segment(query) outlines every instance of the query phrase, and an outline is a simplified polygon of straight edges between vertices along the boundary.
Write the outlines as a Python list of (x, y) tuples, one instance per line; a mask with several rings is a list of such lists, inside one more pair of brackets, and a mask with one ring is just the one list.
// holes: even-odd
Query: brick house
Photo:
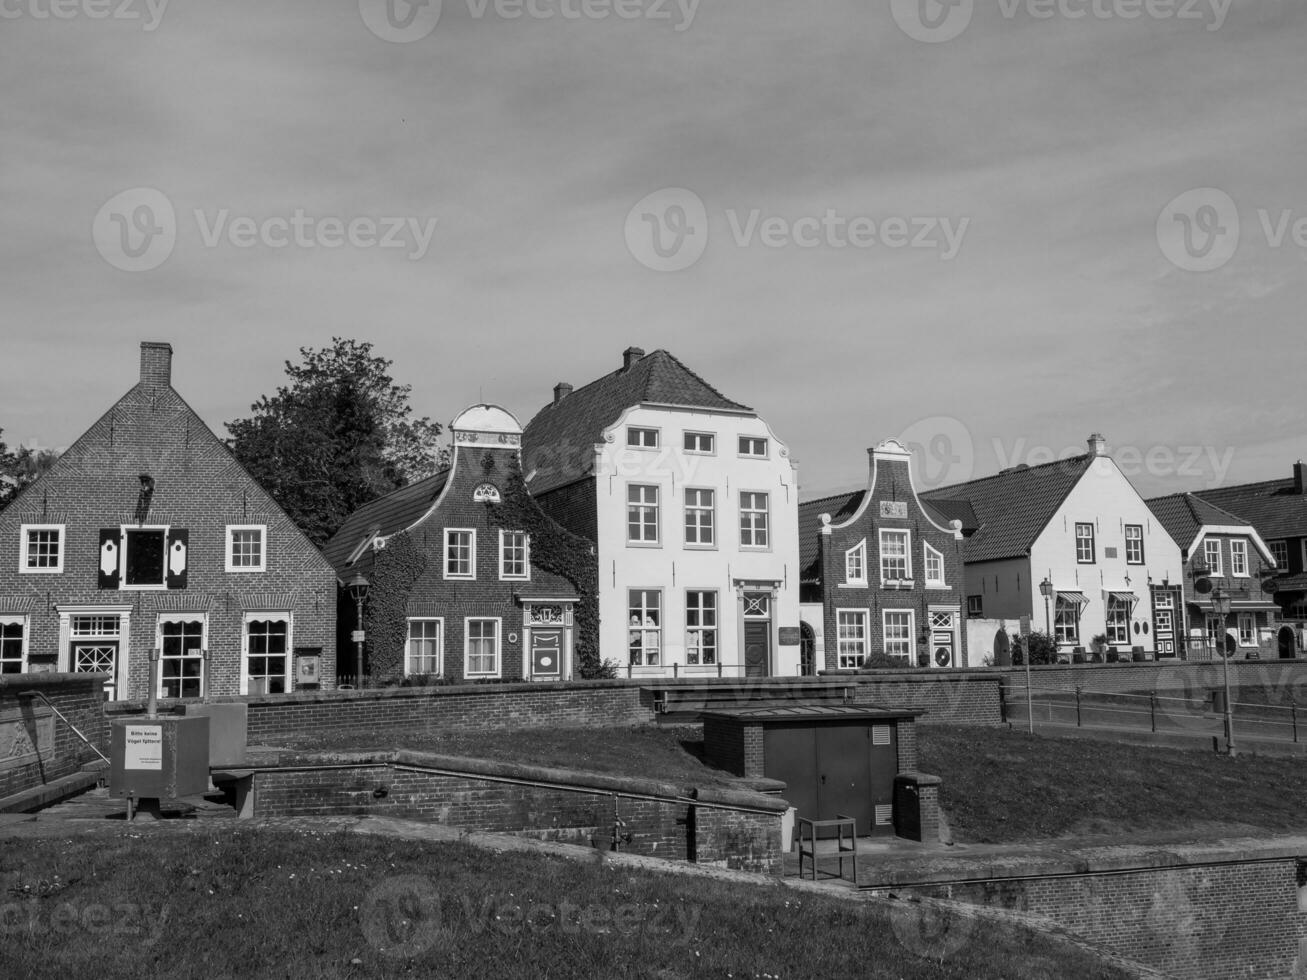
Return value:
[(617, 661), (626, 676), (794, 676), (800, 672), (798, 577), (797, 476), (789, 451), (754, 410), (725, 397), (668, 352), (628, 348), (619, 369), (579, 389), (559, 383), (552, 402), (540, 410), (525, 429), (523, 451), (529, 489), (547, 514), (596, 545), (598, 560), (600, 653)]
[(171, 386), (172, 348), (167, 343), (142, 343), (139, 382), (0, 515), (0, 668), (4, 671), (106, 672), (111, 699), (147, 698), (151, 650), (160, 650), (158, 695), (173, 698), (289, 691), (299, 682), (331, 686), (334, 678), (335, 578), (326, 560)]
[(1300, 460), (1294, 464), (1291, 478), (1197, 491), (1197, 496), (1250, 522), (1264, 540), (1277, 566), (1277, 573), (1266, 581), (1267, 588), (1278, 608), (1280, 622), (1276, 638), (1276, 653), (1281, 658), (1302, 657), (1307, 649), (1307, 464)]
[(865, 490), (800, 503), (801, 596), (805, 642), (812, 641), (816, 663), (828, 670), (858, 668), (869, 652), (882, 652), (911, 666), (955, 667), (967, 665), (963, 608), (964, 583), (962, 522), (945, 520), (921, 503), (911, 480), (909, 451), (893, 440), (870, 449), (870, 477)]
[(1090, 655), (1094, 636), (1105, 636), (1107, 657), (1177, 656), (1180, 638), (1174, 614), (1182, 600), (1182, 566), (1179, 547), (1107, 452), (1105, 439), (1096, 433), (1088, 439), (1088, 453), (1038, 466), (1018, 465), (995, 475), (922, 493), (926, 505), (947, 519), (962, 521), (968, 642), (973, 662), (981, 661), (990, 648), (998, 660), (1007, 631), (1014, 632), (1020, 617), (1029, 616), (1034, 628), (1049, 633), (1056, 642), (1060, 661)]
[(574, 560), (593, 566), (591, 548), (550, 521), (525, 491), (520, 472), (521, 427), (514, 416), (496, 405), (478, 405), (465, 410), (451, 424), (453, 451), (449, 468), (368, 504), (353, 513), (324, 549), (343, 585), (359, 574), (369, 581), (368, 665), (374, 681), (419, 675), (464, 680), (518, 679), (547, 681), (572, 679), (576, 669), (578, 585), (547, 566), (562, 567), (557, 561), (545, 562), (543, 539), (572, 538)]
[[(1255, 659), (1275, 656), (1275, 633), (1278, 627), (1278, 606), (1262, 587), (1262, 579), (1275, 571), (1275, 561), (1267, 545), (1250, 523), (1189, 492), (1149, 499), (1149, 507), (1180, 547), (1184, 564), (1184, 620), (1175, 626), (1188, 641), (1183, 652), (1189, 659), (1206, 659), (1221, 651), (1238, 658)], [(1209, 584), (1231, 599), (1230, 613), (1223, 617), (1213, 611), (1212, 591), (1205, 591)]]

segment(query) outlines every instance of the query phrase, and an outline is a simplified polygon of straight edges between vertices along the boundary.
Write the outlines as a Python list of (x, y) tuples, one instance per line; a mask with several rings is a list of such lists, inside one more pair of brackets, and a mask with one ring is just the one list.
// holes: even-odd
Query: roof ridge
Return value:
[(1054, 466), (1065, 466), (1070, 463), (1083, 463), (1096, 457), (1086, 453), (1077, 456), (1054, 460), (1047, 463), (1032, 466), (1019, 464), (1006, 468), (988, 476), (974, 478), (970, 480), (937, 488), (920, 493), (919, 496), (928, 497), (933, 494), (938, 494), (950, 490), (982, 483), (1002, 477), (1009, 477), (1018, 473), (1023, 474), (1036, 472)]
[(640, 360), (644, 361), (661, 353), (719, 398), (747, 411), (754, 411), (753, 408), (727, 396), (688, 366), (674, 354), (663, 348), (659, 348)]
[(813, 498), (809, 500), (800, 502), (798, 506), (802, 507), (837, 499), (850, 497), (856, 494), (865, 492), (865, 488), (858, 488), (858, 489), (834, 493), (820, 497)]

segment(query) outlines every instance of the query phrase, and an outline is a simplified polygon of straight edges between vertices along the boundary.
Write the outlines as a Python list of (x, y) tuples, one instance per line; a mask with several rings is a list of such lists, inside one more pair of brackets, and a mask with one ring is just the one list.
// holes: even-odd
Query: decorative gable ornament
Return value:
[(475, 488), (473, 496), (473, 502), (478, 503), (497, 504), (501, 503), (501, 494), (497, 487), (489, 483), (482, 483)]

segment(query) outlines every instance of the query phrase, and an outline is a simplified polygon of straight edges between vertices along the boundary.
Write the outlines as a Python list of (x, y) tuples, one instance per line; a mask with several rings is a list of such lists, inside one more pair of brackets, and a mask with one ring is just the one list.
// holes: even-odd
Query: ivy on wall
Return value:
[(386, 547), (375, 553), (374, 565), (365, 613), (371, 674), (377, 678), (401, 678), (404, 674), (404, 659), (408, 635), (407, 611), (409, 594), (427, 567), (426, 555), (409, 533), (403, 532), (388, 539)]

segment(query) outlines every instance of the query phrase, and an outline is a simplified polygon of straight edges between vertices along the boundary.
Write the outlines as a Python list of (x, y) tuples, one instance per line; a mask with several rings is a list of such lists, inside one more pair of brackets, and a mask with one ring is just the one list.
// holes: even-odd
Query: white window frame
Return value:
[[(713, 488), (697, 487), (685, 487), (683, 526), (685, 548), (700, 550), (713, 549), (717, 548), (715, 508), (716, 504), (716, 492)], [(696, 521), (694, 528), (700, 540), (690, 541), (691, 524), (689, 519), (692, 512), (698, 515), (707, 514), (707, 529), (709, 541), (702, 541), (704, 527), (702, 522)], [(697, 495), (707, 493), (709, 502), (706, 506), (700, 502), (691, 505), (691, 494)]]
[[(663, 591), (657, 588), (627, 588), (625, 619), (628, 624), (627, 656), (629, 665), (633, 667), (654, 667), (659, 668), (663, 667), (664, 639), (664, 630), (666, 623), (666, 612)], [(642, 597), (640, 609), (646, 616), (654, 608), (647, 603), (647, 595), (652, 594), (657, 597), (657, 607), (658, 621), (656, 625), (651, 626), (644, 622), (630, 623), (632, 608), (632, 593), (641, 593)], [(630, 636), (632, 632), (640, 632), (640, 664), (631, 660)], [(646, 645), (646, 634), (656, 633), (656, 645), (652, 648)], [(653, 663), (650, 658), (651, 648), (653, 652)]]
[[(209, 647), (209, 616), (207, 612), (170, 612), (159, 614), (156, 619), (155, 645), (159, 652), (159, 668), (157, 678), (157, 696), (161, 698), (168, 697), (164, 692), (164, 674), (163, 670), (164, 656), (163, 628), (166, 623), (186, 623), (197, 622), (201, 623), (200, 653), (199, 657), (201, 668), (199, 677), (200, 683), (200, 692), (198, 697), (206, 697), (206, 681), (204, 665)], [(195, 659), (193, 658), (174, 658), (178, 659)]]
[[(879, 568), (882, 585), (892, 582), (913, 582), (913, 574), (911, 536), (911, 530), (900, 528), (880, 528), (879, 533)], [(887, 559), (891, 558), (898, 559), (899, 555), (889, 556), (886, 552), (886, 544), (887, 536), (897, 536), (902, 535), (904, 543), (902, 557), (904, 568), (904, 575), (900, 577), (887, 577)]]
[[(741, 490), (739, 498), (739, 519), (740, 549), (750, 551), (771, 551), (770, 518), (770, 495), (767, 491)], [(750, 517), (747, 527), (751, 541), (745, 544), (746, 514)], [(756, 507), (756, 500), (759, 496), (763, 502), (762, 508)], [(752, 505), (746, 508), (745, 497), (751, 498)], [(761, 514), (761, 527), (756, 518)], [(762, 543), (757, 542), (761, 535)]]
[[(659, 547), (661, 543), (661, 488), (660, 484), (638, 483), (628, 483), (626, 487), (625, 502), (626, 541), (628, 546), (645, 547)], [(632, 537), (632, 508), (639, 508), (641, 516), (638, 522), (641, 537)], [(653, 518), (652, 538), (645, 537), (646, 529), (645, 515), (647, 510), (652, 510)], [(641, 490), (639, 501), (632, 501), (632, 491)], [(644, 491), (653, 490), (652, 502), (646, 501)]]
[(1231, 577), (1244, 578), (1250, 577), (1247, 541), (1241, 539), (1231, 539), (1229, 543), (1231, 554)]
[[(966, 614), (968, 618), (983, 618), (984, 614), (983, 610), (984, 602), (984, 598), (983, 594), (971, 594), (966, 597)], [(973, 599), (975, 607), (973, 610)]]
[(1275, 540), (1267, 542), (1268, 547), (1277, 566), (1277, 570), (1284, 570), (1288, 568), (1289, 549), (1287, 540)]
[[(66, 524), (22, 524), (20, 528), (20, 554), (18, 570), (20, 574), (59, 574), (63, 573), (67, 539)], [(30, 535), (35, 533), (57, 531), (58, 540), (57, 563), (52, 567), (28, 567), (31, 546)]]
[[(714, 456), (716, 455), (716, 433), (693, 430), (685, 430), (683, 434), (683, 452), (688, 454)], [(701, 442), (707, 440), (708, 448), (691, 448), (690, 443), (693, 441), (697, 443)]]
[(1256, 616), (1251, 613), (1239, 612), (1237, 618), (1237, 633), (1239, 645), (1246, 647), (1257, 647), (1257, 635)]
[(864, 537), (859, 543), (845, 552), (845, 585), (856, 586), (866, 586), (868, 582), (867, 575), (867, 554), (866, 541)]
[[(1096, 547), (1096, 530), (1093, 522), (1075, 522), (1074, 527), (1076, 560), (1077, 564), (1092, 564), (1096, 563), (1097, 552)], [(1084, 557), (1082, 553), (1082, 546), (1083, 542), (1087, 542), (1088, 557)], [(1082, 529), (1088, 529), (1088, 533), (1084, 535), (1080, 534)]]
[[(903, 660), (910, 666), (916, 666), (915, 657), (916, 640), (915, 611), (911, 609), (898, 609), (882, 609), (882, 644), (884, 652), (887, 656)], [(907, 615), (907, 634), (905, 638), (896, 638), (895, 643), (901, 642), (906, 643), (906, 653), (901, 655), (890, 650), (889, 619), (890, 615), (897, 616)]]
[(1214, 577), (1223, 577), (1223, 568), (1221, 542), (1219, 538), (1205, 538), (1203, 544), (1203, 558), (1208, 567), (1210, 575)]
[[(626, 430), (627, 434), (626, 445), (628, 449), (642, 450), (656, 450), (660, 448), (661, 440), (660, 430), (654, 427), (644, 426), (628, 426)], [(652, 435), (652, 444), (648, 444), (643, 440), (645, 435)], [(634, 441), (637, 437), (638, 433), (640, 441)]]
[[(713, 589), (687, 589), (685, 592), (686, 666), (715, 666), (720, 662), (721, 650), (720, 637), (721, 604), (719, 592)], [(691, 607), (691, 596), (712, 596), (711, 619), (711, 624), (704, 623), (705, 611), (701, 598), (699, 607)], [(711, 659), (705, 659), (704, 654), (706, 649), (703, 638), (708, 636), (712, 638)], [(692, 612), (699, 616), (699, 625), (691, 625)]]
[[(870, 610), (863, 608), (836, 608), (836, 617), (837, 665), (838, 669), (859, 669), (868, 653)], [(848, 637), (841, 634), (846, 627), (855, 632)], [(847, 618), (848, 622), (841, 622)]]
[(241, 637), (240, 692), (243, 696), (249, 694), (249, 663), (251, 655), (249, 645), (249, 625), (255, 621), (284, 621), (287, 625), (286, 650), (286, 672), (284, 676), (284, 687), (287, 694), (294, 690), (294, 617), (291, 611), (246, 611), (242, 616)]
[[(503, 631), (502, 617), (476, 616), (464, 617), (464, 676), (468, 678), (499, 678), (502, 674), (503, 657), (502, 659)], [(495, 663), (495, 669), (491, 672), (479, 671), (474, 673), (470, 668), (470, 627), (473, 622), (495, 622), (495, 647), (494, 651)]]
[[(169, 563), (168, 540), (171, 533), (171, 525), (120, 525), (119, 591), (167, 591), (168, 567)], [(127, 577), (130, 550), (129, 539), (130, 534), (144, 531), (159, 531), (163, 533), (163, 577), (159, 584), (128, 584)]]
[[(738, 454), (741, 458), (762, 459), (769, 458), (769, 441), (767, 437), (740, 435), (737, 442)], [(760, 451), (751, 451), (760, 445)]]
[[(944, 556), (942, 552), (934, 548), (927, 542), (923, 541), (923, 573), (926, 585), (933, 588), (949, 588), (946, 583), (946, 569)], [(937, 561), (939, 572), (938, 576), (932, 577), (930, 569), (932, 561)]]
[[(240, 524), (238, 525), (227, 525), (225, 533), (225, 572), (230, 573), (261, 573), (267, 570), (267, 547), (268, 541), (267, 526), (260, 524)], [(257, 565), (235, 565), (235, 535), (239, 532), (259, 532), (259, 554), (260, 560)]]
[[(445, 621), (444, 617), (407, 617), (407, 624), (404, 657), (404, 676), (412, 676), (416, 674), (433, 674), (437, 676), (444, 676), (444, 657), (446, 640)], [(433, 623), (437, 624), (438, 633), (435, 651), (432, 655), (436, 662), (436, 669), (432, 671), (416, 671), (412, 669), (413, 657), (411, 644), (413, 643), (412, 629), (413, 623)], [(422, 642), (427, 642), (425, 637)]]
[[(1137, 524), (1126, 524), (1124, 529), (1125, 541), (1125, 560), (1128, 565), (1141, 565), (1145, 564), (1144, 526)], [(1132, 544), (1137, 545), (1138, 557), (1132, 557)], [(1137, 537), (1131, 538), (1131, 531), (1137, 531)]]
[[(508, 529), (499, 529), (499, 579), (507, 581), (529, 581), (531, 565), (530, 560), (530, 536), (524, 531)], [(506, 572), (506, 566), (507, 540), (510, 535), (514, 536), (520, 535), (522, 539), (522, 573), (518, 574)]]
[[(31, 627), (30, 622), (30, 617), (26, 615), (6, 615), (0, 615), (0, 626), (17, 624), (22, 628), (22, 632), (18, 673), (27, 673), (29, 669), (29, 652)], [(0, 676), (5, 676), (1, 672)]]
[(1132, 611), (1129, 603), (1116, 599), (1109, 595), (1105, 607), (1105, 631), (1109, 644), (1116, 646), (1129, 645)]
[[(1081, 625), (1083, 610), (1081, 604), (1069, 599), (1063, 599), (1058, 595), (1054, 595), (1052, 605), (1054, 640), (1056, 645), (1080, 645)], [(1072, 610), (1069, 629), (1064, 627), (1059, 620), (1060, 612), (1058, 603), (1063, 603), (1062, 608)]]
[[(448, 527), (444, 529), (444, 545), (442, 557), (443, 578), (447, 580), (455, 580), (464, 581), (475, 580), (477, 576), (477, 536), (475, 528)], [(465, 534), (469, 536), (468, 541), (468, 572), (451, 572), (450, 551), (451, 537), (456, 534)]]

